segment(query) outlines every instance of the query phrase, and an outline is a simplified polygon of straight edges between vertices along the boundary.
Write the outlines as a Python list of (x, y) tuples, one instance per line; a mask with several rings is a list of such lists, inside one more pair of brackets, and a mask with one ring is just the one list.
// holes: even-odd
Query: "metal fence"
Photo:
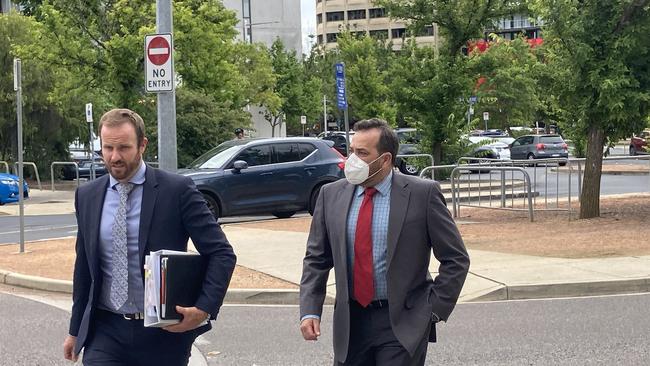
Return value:
[[(34, 172), (36, 177), (38, 186), (41, 191), (43, 190), (42, 187), (40, 178), (37, 166), (34, 162), (23, 162), (23, 166), (28, 166), (33, 167)], [(14, 166), (14, 170), (17, 176), (18, 168), (18, 162), (16, 162)]]
[[(583, 168), (586, 158), (562, 158), (527, 160), (503, 160), (475, 157), (461, 157), (456, 165), (432, 166), (424, 168), (419, 177), (426, 178), (429, 174), (433, 180), (436, 171), (453, 169), (451, 174), (452, 188), (452, 204), (456, 218), (461, 206), (511, 210), (515, 208), (515, 198), (524, 198), (522, 210), (551, 211), (561, 211), (572, 212), (572, 205), (575, 199), (579, 202), (582, 190)], [(615, 161), (642, 160), (648, 160), (648, 191), (650, 191), (650, 155), (645, 156), (614, 156), (603, 158), (604, 163)], [(498, 205), (493, 204), (494, 189), (497, 188)], [(561, 170), (565, 170), (567, 177), (566, 181), (560, 179)], [(466, 192), (464, 196), (460, 194), (460, 185), (464, 185)], [(561, 193), (561, 189), (566, 189), (566, 197), (561, 200)], [(521, 174), (527, 168), (532, 168), (532, 172), (525, 174)], [(543, 195), (543, 204), (538, 204), (539, 195)], [(523, 192), (514, 190), (519, 186), (523, 186)], [(577, 180), (577, 195), (573, 186)], [(510, 205), (505, 204), (510, 194)], [(566, 202), (566, 206), (562, 206), (560, 202)], [(554, 177), (548, 173), (556, 173)], [(509, 182), (510, 189), (505, 185)], [(497, 173), (496, 179), (493, 173)], [(529, 202), (529, 196), (533, 200)]]
[(79, 167), (77, 163), (75, 162), (62, 162), (58, 161), (60, 162), (52, 162), (50, 167), (51, 177), (51, 190), (55, 192), (55, 183), (54, 166), (58, 166), (73, 165), (75, 168), (77, 187), (78, 188), (80, 184), (79, 175)]

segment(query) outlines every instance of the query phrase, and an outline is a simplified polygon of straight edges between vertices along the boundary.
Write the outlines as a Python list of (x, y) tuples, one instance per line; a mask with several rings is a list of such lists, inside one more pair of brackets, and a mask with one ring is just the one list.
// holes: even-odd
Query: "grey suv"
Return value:
[[(568, 146), (560, 135), (526, 135), (518, 138), (510, 144), (510, 155), (512, 160), (518, 160), (527, 159), (531, 160), (536, 159), (563, 158), (568, 158)], [(559, 165), (565, 165), (567, 162), (560, 162)]]

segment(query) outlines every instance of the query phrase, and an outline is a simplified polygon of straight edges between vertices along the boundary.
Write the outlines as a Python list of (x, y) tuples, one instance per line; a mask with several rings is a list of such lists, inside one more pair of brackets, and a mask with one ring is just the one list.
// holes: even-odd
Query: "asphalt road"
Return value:
[[(427, 365), (650, 365), (650, 342), (647, 337), (650, 326), (650, 294), (625, 296), (464, 304), (458, 306), (449, 323), (441, 325), (438, 330), (438, 343), (430, 345)], [(331, 307), (326, 308), (321, 340), (315, 343), (302, 341), (298, 328), (298, 309), (294, 307), (224, 307), (214, 330), (201, 337), (197, 345), (212, 365), (332, 365), (332, 352)]]
[[(49, 215), (25, 216), (25, 240), (30, 241), (75, 236), (77, 231), (76, 219), (74, 214), (63, 214), (61, 215)], [(19, 228), (19, 218), (16, 216), (0, 216), (0, 245), (18, 243), (20, 239)], [(277, 219), (273, 216), (240, 216), (238, 217), (230, 217), (222, 218), (218, 221), (223, 224)], [(298, 213), (293, 217), (309, 216), (309, 213)]]
[[(650, 294), (602, 297), (459, 304), (448, 324), (442, 324), (438, 329), (439, 343), (430, 344), (427, 365), (650, 365), (650, 344), (647, 336), (650, 325)], [(321, 339), (317, 342), (304, 342), (298, 333), (298, 307), (276, 306), (224, 306), (213, 330), (200, 337), (195, 344), (207, 358), (209, 365), (282, 365), (332, 365), (331, 307), (326, 307)], [(71, 365), (62, 359), (61, 344), (67, 330), (69, 316), (67, 312), (41, 303), (0, 292), (0, 340), (0, 365)]]

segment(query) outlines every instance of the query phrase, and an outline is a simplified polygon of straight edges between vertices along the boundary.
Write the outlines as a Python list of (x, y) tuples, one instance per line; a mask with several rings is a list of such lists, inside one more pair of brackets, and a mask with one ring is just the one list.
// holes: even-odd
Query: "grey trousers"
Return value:
[(388, 306), (363, 308), (353, 301), (350, 305), (350, 343), (347, 358), (345, 363), (334, 362), (336, 366), (419, 366), (424, 365), (428, 346), (428, 333), (423, 337), (413, 356), (399, 343), (392, 330), (390, 322)]

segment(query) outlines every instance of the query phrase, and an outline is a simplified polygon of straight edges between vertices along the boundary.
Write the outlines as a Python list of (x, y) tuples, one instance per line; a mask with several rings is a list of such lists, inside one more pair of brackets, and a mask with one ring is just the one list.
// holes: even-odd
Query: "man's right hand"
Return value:
[(320, 335), (320, 319), (312, 318), (307, 318), (302, 321), (300, 325), (300, 329), (302, 333), (304, 339), (310, 341), (316, 341)]
[(63, 345), (64, 351), (64, 355), (65, 359), (75, 362), (78, 360), (78, 355), (75, 354), (74, 351), (76, 341), (76, 337), (69, 335), (65, 338)]

